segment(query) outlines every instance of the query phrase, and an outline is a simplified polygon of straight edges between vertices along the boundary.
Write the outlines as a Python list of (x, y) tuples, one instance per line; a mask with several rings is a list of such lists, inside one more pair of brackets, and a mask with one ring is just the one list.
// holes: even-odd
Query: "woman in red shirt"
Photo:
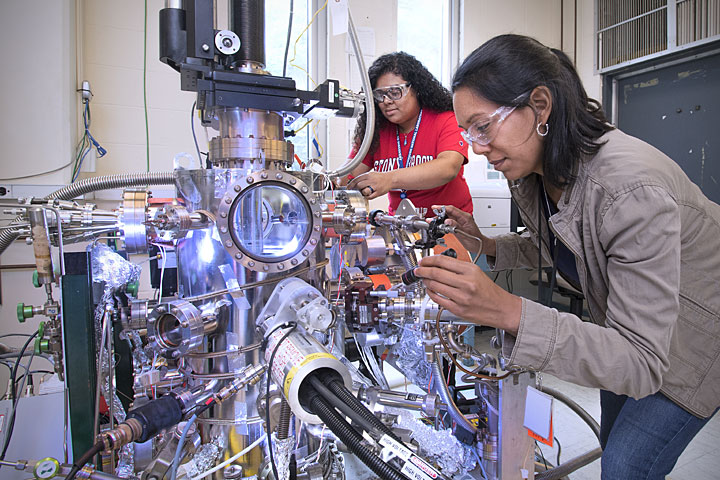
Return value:
[[(415, 57), (401, 51), (380, 56), (368, 70), (375, 100), (376, 122), (373, 140), (369, 151), (363, 161), (353, 172), (348, 188), (360, 190), (369, 200), (389, 193), (389, 213), (393, 214), (402, 198), (409, 198), (422, 216), (433, 217), (432, 205), (453, 205), (472, 214), (472, 201), (468, 187), (463, 175), (463, 165), (467, 162), (468, 148), (452, 110), (452, 96)], [(353, 150), (357, 151), (364, 136), (367, 116), (363, 113), (356, 126)]]

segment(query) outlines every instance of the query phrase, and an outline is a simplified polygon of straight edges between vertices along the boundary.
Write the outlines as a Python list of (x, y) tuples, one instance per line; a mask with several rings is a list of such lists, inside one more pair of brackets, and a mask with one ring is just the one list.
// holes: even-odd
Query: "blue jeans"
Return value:
[(601, 445), (603, 452), (601, 462), (602, 480), (645, 480), (664, 479), (674, 467), (678, 458), (690, 442), (711, 417), (704, 419), (696, 417), (679, 406), (659, 392), (653, 395), (637, 400), (601, 390)]

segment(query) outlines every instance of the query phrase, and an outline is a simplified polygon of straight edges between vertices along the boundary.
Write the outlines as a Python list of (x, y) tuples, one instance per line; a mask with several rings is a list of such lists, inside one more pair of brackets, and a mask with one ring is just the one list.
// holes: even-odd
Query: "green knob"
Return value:
[(37, 270), (34, 270), (33, 272), (32, 281), (33, 285), (37, 288), (39, 288), (42, 286), (39, 281), (39, 275)]
[(35, 354), (42, 354), (48, 352), (49, 352), (50, 348), (49, 347), (49, 343), (50, 343), (48, 339), (44, 339), (40, 338), (36, 340), (34, 348)]
[(135, 297), (137, 297), (139, 289), (139, 281), (135, 281), (126, 285), (126, 292), (131, 295)]
[(27, 306), (23, 303), (18, 303), (17, 308), (17, 318), (20, 323), (24, 323), (26, 319), (34, 316), (33, 310), (33, 306)]

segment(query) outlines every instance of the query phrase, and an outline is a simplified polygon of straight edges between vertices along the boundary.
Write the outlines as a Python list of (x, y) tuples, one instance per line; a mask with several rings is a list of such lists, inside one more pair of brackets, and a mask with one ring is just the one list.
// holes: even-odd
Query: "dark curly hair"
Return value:
[[(413, 56), (404, 52), (396, 52), (383, 55), (376, 59), (368, 70), (372, 90), (376, 88), (379, 77), (386, 73), (392, 73), (404, 78), (414, 91), (418, 100), (420, 108), (433, 110), (439, 112), (452, 111), (453, 107), (451, 94), (427, 69), (424, 65)], [(376, 102), (373, 102), (376, 114), (375, 126), (373, 138), (368, 154), (374, 153), (379, 145), (379, 133), (382, 128), (390, 123), (382, 114)], [(353, 144), (355, 151), (359, 148), (365, 133), (367, 117), (364, 111), (359, 118), (355, 128)]]
[(526, 36), (508, 34), (494, 37), (471, 53), (458, 68), (453, 78), (452, 87), (453, 92), (466, 87), (483, 98), (500, 105), (528, 106), (529, 96), (519, 97), (539, 86), (546, 86), (552, 94), (553, 102), (551, 114), (548, 119), (549, 131), (544, 140), (544, 174), (547, 181), (558, 187), (564, 187), (573, 177), (573, 173), (583, 154), (594, 155), (604, 143), (596, 140), (613, 127), (607, 120), (598, 101), (588, 97), (571, 60), (560, 50), (549, 48), (536, 40)]

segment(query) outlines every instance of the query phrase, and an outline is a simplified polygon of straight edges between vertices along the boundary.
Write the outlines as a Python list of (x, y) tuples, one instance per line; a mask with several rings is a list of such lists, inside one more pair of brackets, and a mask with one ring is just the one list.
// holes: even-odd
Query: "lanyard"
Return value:
[[(407, 159), (407, 164), (410, 161), (412, 153), (421, 121), (422, 115), (422, 108), (419, 113), (413, 133), (413, 135), (410, 146)], [(405, 168), (405, 161), (404, 161), (401, 149), (399, 133), (399, 127), (396, 126), (396, 135), (398, 155), (398, 162), (399, 168)], [(400, 197), (403, 199), (407, 197), (407, 191), (403, 189), (401, 192)]]

